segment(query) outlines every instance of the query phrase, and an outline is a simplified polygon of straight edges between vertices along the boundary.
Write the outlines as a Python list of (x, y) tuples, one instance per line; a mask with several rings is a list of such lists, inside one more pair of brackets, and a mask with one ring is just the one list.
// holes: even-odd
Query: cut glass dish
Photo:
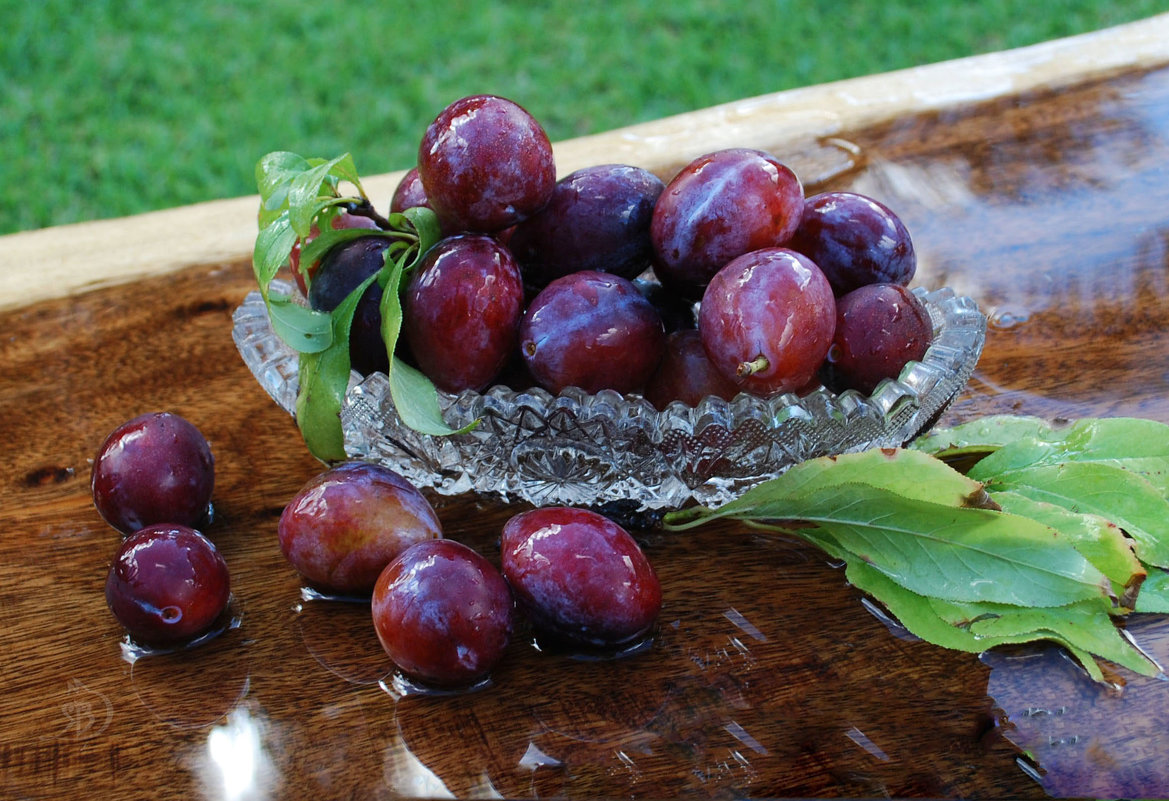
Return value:
[[(572, 387), (555, 396), (538, 388), (517, 391), (499, 385), (483, 392), (438, 393), (446, 422), (457, 430), (478, 419), (478, 425), (468, 433), (440, 437), (420, 434), (401, 423), (390, 398), (388, 379), (382, 374), (352, 375), (341, 413), (347, 455), (387, 465), (418, 485), (448, 495), (477, 493), (539, 505), (619, 506), (627, 510), (661, 510), (682, 507), (692, 500), (711, 507), (727, 502), (747, 488), (809, 458), (871, 448), (902, 446), (929, 428), (967, 383), (984, 346), (987, 319), (974, 301), (945, 288), (933, 291), (913, 290), (926, 305), (934, 326), (934, 339), (922, 361), (909, 363), (897, 379), (883, 382), (870, 397), (851, 391), (837, 394), (822, 388), (802, 397), (789, 394), (765, 399), (741, 394), (731, 402), (709, 397), (694, 408), (676, 402), (661, 412), (640, 396), (603, 391), (591, 396)], [(233, 337), (240, 354), (259, 383), (282, 409), (295, 414), (298, 355), (273, 332), (261, 294), (253, 291), (233, 314)], [(277, 280), (272, 290), (292, 292)]]

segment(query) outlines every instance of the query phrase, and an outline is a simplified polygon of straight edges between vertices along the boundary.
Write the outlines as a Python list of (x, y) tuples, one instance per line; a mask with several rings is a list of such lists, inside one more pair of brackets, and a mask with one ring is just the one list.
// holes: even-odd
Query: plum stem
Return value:
[(376, 211), (368, 198), (360, 198), (362, 199), (345, 204), (348, 212), (355, 215), (368, 217), (373, 220), (381, 229), (388, 230), (393, 227), (388, 220)]
[(755, 374), (769, 368), (769, 362), (765, 356), (761, 355), (750, 361), (741, 362), (738, 366), (736, 371), (736, 375), (741, 378)]

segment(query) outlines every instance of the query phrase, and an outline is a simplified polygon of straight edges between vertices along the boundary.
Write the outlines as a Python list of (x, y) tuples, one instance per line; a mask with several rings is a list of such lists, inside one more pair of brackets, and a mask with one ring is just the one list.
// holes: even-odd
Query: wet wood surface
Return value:
[[(881, 618), (818, 551), (726, 523), (682, 535), (637, 531), (662, 580), (666, 602), (652, 649), (620, 661), (589, 663), (539, 651), (517, 637), (487, 690), (460, 696), (398, 698), (386, 684), (391, 671), (362, 605), (306, 601), (275, 540), (282, 507), (321, 466), (306, 453), (292, 420), (271, 402), (244, 366), (231, 341), (231, 313), (254, 284), (246, 257), (203, 261), (104, 288), (16, 305), (0, 314), (0, 415), (6, 457), (0, 463), (0, 796), (18, 798), (173, 798), (606, 797), (924, 797), (1167, 796), (1169, 685), (1113, 670), (1114, 689), (1093, 684), (1054, 648), (1036, 647), (976, 656), (913, 641)], [(1061, 418), (1133, 414), (1169, 421), (1169, 53), (1165, 58), (946, 106), (923, 108), (798, 143), (779, 135), (766, 146), (812, 180), (807, 189), (852, 188), (878, 197), (902, 214), (918, 245), (918, 285), (950, 286), (977, 299), (992, 323), (976, 375), (942, 422), (1006, 412)], [(212, 536), (232, 570), (237, 627), (194, 651), (129, 661), (122, 656), (122, 632), (106, 608), (102, 586), (118, 537), (93, 510), (88, 485), (91, 459), (106, 433), (136, 413), (175, 410), (202, 428), (217, 455)], [(493, 556), (502, 523), (519, 508), (485, 498), (432, 496), (448, 535)], [(1169, 619), (1131, 620), (1133, 637), (1164, 664), (1169, 663)]]

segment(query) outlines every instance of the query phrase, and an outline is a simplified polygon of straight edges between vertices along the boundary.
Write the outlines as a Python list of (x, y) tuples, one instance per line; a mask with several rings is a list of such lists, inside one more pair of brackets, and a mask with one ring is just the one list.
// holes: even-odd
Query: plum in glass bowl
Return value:
[[(256, 165), (261, 204), (253, 263), (258, 285), (234, 314), (234, 341), (251, 372), (279, 406), (295, 416), (310, 452), (327, 462), (358, 459), (383, 463), (416, 485), (445, 494), (482, 493), (544, 506), (616, 507), (624, 512), (719, 504), (796, 463), (819, 456), (906, 443), (928, 428), (968, 381), (983, 347), (987, 321), (974, 302), (947, 289), (907, 289), (917, 267), (908, 231), (889, 208), (854, 192), (807, 196), (797, 173), (771, 153), (738, 146), (696, 157), (667, 182), (634, 165), (601, 164), (557, 178), (553, 150), (544, 129), (526, 109), (507, 99), (483, 94), (454, 101), (425, 129), (419, 148), (413, 205), (383, 218), (375, 213), (348, 154), (328, 161), (276, 151)], [(733, 385), (699, 379), (690, 366), (672, 386), (710, 387), (671, 402), (655, 391), (640, 395), (665, 363), (693, 365), (701, 352), (672, 358), (667, 333), (696, 326), (710, 367)], [(839, 312), (842, 291), (880, 280), (901, 289)], [(873, 386), (845, 388), (858, 354), (873, 363), (877, 352), (887, 364)], [(308, 298), (278, 276), (298, 244)], [(364, 331), (374, 331), (374, 348), (391, 369), (363, 369)], [(364, 214), (376, 221), (379, 232), (335, 222)], [(377, 294), (380, 317), (373, 322), (362, 312), (367, 296)], [(915, 327), (887, 324), (893, 317), (919, 321)], [(320, 260), (315, 278), (303, 269)]]
[[(809, 458), (875, 447), (899, 447), (924, 432), (964, 388), (982, 352), (987, 320), (974, 301), (945, 288), (930, 290), (919, 287), (912, 290), (928, 312), (934, 335), (922, 360), (908, 363), (897, 378), (883, 381), (869, 396), (851, 389), (836, 393), (822, 386), (802, 396), (788, 393), (766, 398), (741, 393), (730, 401), (711, 396), (691, 407), (677, 402), (659, 410), (640, 395), (603, 390), (591, 395), (571, 386), (554, 395), (542, 389), (493, 386), (480, 392), (438, 393), (445, 421), (456, 430), (478, 421), (470, 432), (441, 436), (424, 435), (403, 424), (390, 398), (388, 379), (383, 373), (351, 374), (341, 413), (346, 453), (352, 458), (371, 460), (392, 467), (417, 485), (450, 495), (472, 492), (545, 505), (602, 506), (615, 503), (636, 511), (678, 508), (693, 500), (708, 506), (727, 502), (749, 487)], [(297, 354), (273, 332), (263, 299), (253, 291), (235, 311), (233, 334), (239, 353), (259, 383), (280, 407), (294, 415), (297, 391)]]

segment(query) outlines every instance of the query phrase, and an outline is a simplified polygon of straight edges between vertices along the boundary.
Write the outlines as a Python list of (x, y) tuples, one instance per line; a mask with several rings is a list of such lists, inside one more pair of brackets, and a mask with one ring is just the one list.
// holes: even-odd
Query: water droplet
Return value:
[(1014, 329), (1028, 321), (1030, 316), (1029, 312), (1025, 310), (1015, 309), (1008, 307), (1004, 307), (993, 311), (989, 316), (988, 320), (988, 324), (992, 329), (1003, 331)]

